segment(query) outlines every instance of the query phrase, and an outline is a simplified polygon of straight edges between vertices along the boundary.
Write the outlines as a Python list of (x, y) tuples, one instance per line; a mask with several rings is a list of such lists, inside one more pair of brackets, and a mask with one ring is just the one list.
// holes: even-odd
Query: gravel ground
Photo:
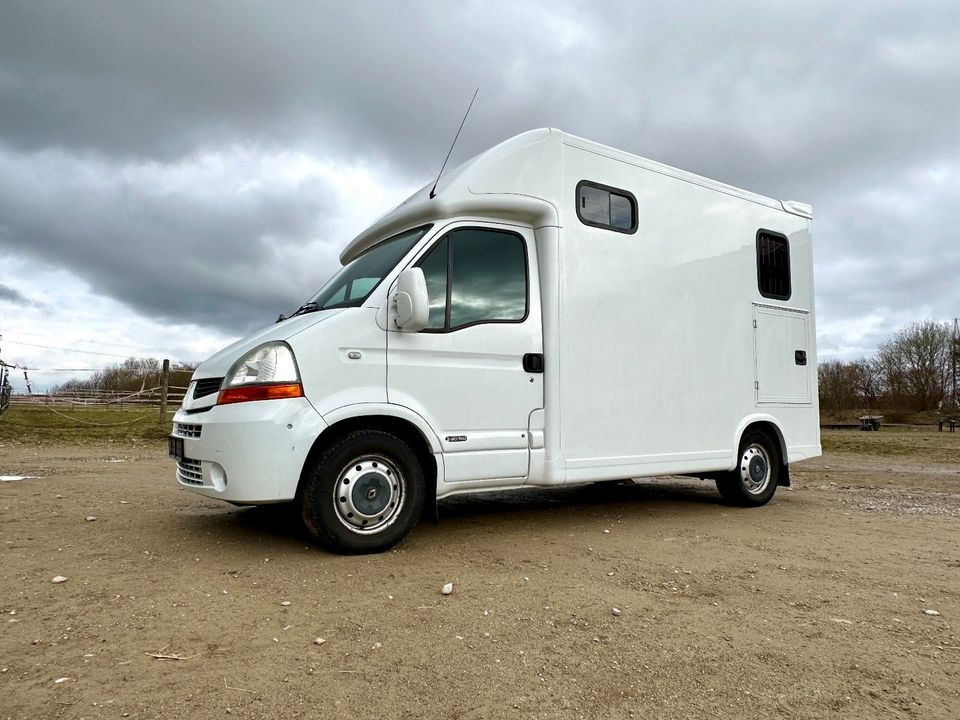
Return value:
[(232, 508), (180, 490), (159, 442), (118, 442), (78, 445), (0, 441), (0, 476), (37, 476), (0, 483), (0, 718), (352, 718), (535, 718), (960, 717), (960, 436), (940, 436), (937, 454), (903, 452), (904, 436), (892, 456), (877, 455), (881, 433), (870, 438), (870, 453), (857, 453), (856, 436), (844, 435), (843, 450), (793, 467), (794, 486), (761, 510), (724, 507), (711, 484), (671, 477), (622, 486), (508, 493), (444, 501), (439, 525), (424, 523), (394, 552), (357, 558), (332, 556), (309, 544), (285, 508)]

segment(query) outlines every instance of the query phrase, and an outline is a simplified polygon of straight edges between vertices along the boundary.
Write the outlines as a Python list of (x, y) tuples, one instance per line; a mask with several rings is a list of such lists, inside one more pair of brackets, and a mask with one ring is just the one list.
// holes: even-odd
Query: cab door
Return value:
[(533, 231), (529, 228), (485, 223), (454, 224), (425, 249), (413, 264), (424, 270), (431, 308), (426, 328), (416, 334), (387, 330), (387, 400), (411, 408), (427, 420), (439, 436), (443, 448), (445, 483), (500, 479), (525, 480), (529, 465), (528, 423), (531, 412), (543, 407), (542, 342), (539, 284)]

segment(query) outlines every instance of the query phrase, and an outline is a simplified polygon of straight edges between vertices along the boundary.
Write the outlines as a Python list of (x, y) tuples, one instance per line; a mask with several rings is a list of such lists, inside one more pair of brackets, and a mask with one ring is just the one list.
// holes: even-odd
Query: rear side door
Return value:
[(754, 303), (755, 388), (757, 404), (808, 404), (812, 403), (811, 386), (811, 360), (808, 356), (810, 345), (810, 319), (807, 311), (765, 305)]
[(531, 412), (543, 407), (542, 340), (538, 276), (533, 232), (528, 228), (486, 223), (453, 224), (424, 250), (414, 263), (423, 269), (428, 288), (430, 311), (427, 327), (419, 333), (387, 332), (387, 389), (389, 401), (414, 409), (428, 421), (440, 438), (444, 454), (444, 476), (447, 483), (494, 479), (525, 479), (528, 473), (529, 459), (528, 425)]

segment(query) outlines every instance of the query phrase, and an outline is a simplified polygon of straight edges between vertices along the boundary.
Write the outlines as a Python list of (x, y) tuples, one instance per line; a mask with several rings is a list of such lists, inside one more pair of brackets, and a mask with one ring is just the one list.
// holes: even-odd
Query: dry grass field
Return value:
[[(178, 489), (157, 421), (83, 430), (16, 410), (0, 420), (0, 475), (34, 476), (0, 483), (0, 718), (632, 718), (960, 718), (960, 434), (936, 433), (934, 428), (890, 428), (878, 433), (825, 431), (823, 457), (793, 467), (794, 485), (762, 509), (744, 510), (722, 506), (712, 484), (677, 478), (648, 480), (625, 486), (505, 493), (443, 502), (440, 525), (424, 523), (394, 552), (357, 558), (332, 556), (309, 544), (284, 508), (238, 509)], [(125, 417), (81, 416), (110, 423), (133, 418)], [(455, 583), (451, 596), (438, 592), (445, 582)]]

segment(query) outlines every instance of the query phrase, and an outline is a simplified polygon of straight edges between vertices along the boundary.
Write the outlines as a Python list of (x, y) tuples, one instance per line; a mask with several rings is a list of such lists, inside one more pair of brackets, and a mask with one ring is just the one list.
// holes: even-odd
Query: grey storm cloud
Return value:
[[(48, 263), (59, 262), (89, 280), (94, 293), (123, 299), (149, 315), (243, 330), (274, 319), (278, 311), (294, 309), (304, 298), (304, 288), (291, 287), (287, 273), (268, 262), (280, 247), (302, 245), (323, 227), (322, 218), (331, 212), (324, 202), (329, 190), (315, 180), (281, 186), (254, 186), (238, 191), (222, 183), (224, 172), (255, 173), (259, 165), (235, 158), (230, 163), (193, 161), (179, 171), (151, 165), (124, 166), (119, 170), (103, 162), (48, 152), (26, 156), (0, 155), (0, 244), (18, 245)], [(326, 255), (335, 256), (335, 246)]]
[[(58, 3), (5, 2), (0, 14), (0, 248), (60, 263), (88, 280), (93, 288), (149, 313), (236, 330), (303, 299), (306, 288), (284, 283), (283, 255), (314, 243), (318, 281), (335, 269), (337, 217), (343, 214), (333, 179), (308, 180), (236, 193), (224, 179), (259, 170), (247, 155), (293, 152), (381, 169), (412, 192), (435, 172), (474, 87), (481, 91), (453, 162), (531, 127), (554, 126), (768, 195), (814, 203), (820, 317), (837, 319), (872, 313), (960, 313), (960, 268), (949, 210), (960, 194), (960, 22), (955, 3), (707, 3), (655, 7), (639, 3), (356, 2)], [(225, 168), (165, 188), (165, 181), (214, 156)]]
[(28, 299), (19, 291), (4, 284), (0, 283), (0, 302), (7, 302), (15, 305), (26, 306), (32, 306), (36, 304)]

